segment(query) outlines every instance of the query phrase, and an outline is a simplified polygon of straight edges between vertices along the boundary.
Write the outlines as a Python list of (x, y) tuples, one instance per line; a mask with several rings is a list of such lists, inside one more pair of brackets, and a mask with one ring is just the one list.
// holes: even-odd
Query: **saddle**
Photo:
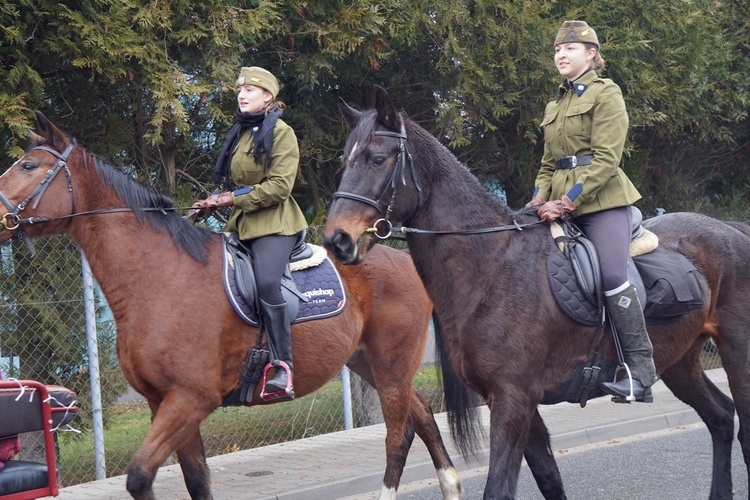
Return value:
[[(596, 327), (598, 331), (590, 348), (586, 362), (577, 366), (572, 380), (564, 394), (544, 404), (566, 401), (580, 403), (583, 408), (589, 398), (604, 394), (598, 387), (600, 379), (611, 378), (616, 368), (610, 360), (602, 355), (609, 337), (605, 334), (603, 294), (598, 256), (595, 247), (571, 221), (563, 219), (561, 223), (556, 223), (551, 226), (552, 243), (547, 262), (548, 277), (553, 294), (559, 307), (572, 319), (581, 324)], [(703, 305), (702, 293), (697, 277), (697, 269), (681, 254), (664, 250), (658, 247), (658, 237), (641, 226), (642, 216), (638, 209), (631, 207), (633, 211), (633, 222), (629, 261), (627, 270), (629, 282), (636, 287), (647, 324), (655, 324), (673, 321), (682, 315)]]
[[(286, 314), (290, 324), (317, 319), (332, 317), (342, 312), (346, 304), (344, 286), (338, 271), (322, 247), (306, 243), (304, 230), (299, 236), (281, 281), (281, 292), (287, 304)], [(248, 352), (240, 378), (239, 388), (224, 398), (223, 406), (244, 405), (252, 400), (254, 390), (268, 367), (269, 350), (264, 340), (262, 320), (253, 265), (253, 257), (248, 246), (241, 241), (236, 233), (224, 233), (222, 239), (224, 251), (223, 270), (223, 281), (227, 296), (235, 311), (245, 322), (259, 329), (258, 339), (254, 347)]]

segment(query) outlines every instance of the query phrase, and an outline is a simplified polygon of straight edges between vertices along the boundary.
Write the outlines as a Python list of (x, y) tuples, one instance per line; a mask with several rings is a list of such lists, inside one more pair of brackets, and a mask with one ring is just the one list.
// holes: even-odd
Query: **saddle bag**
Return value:
[(700, 286), (697, 276), (697, 270), (689, 260), (681, 254), (676, 252), (668, 252), (660, 247), (653, 251), (633, 258), (647, 291), (647, 299), (644, 308), (644, 316), (649, 324), (667, 323), (688, 312), (701, 307), (704, 303)]

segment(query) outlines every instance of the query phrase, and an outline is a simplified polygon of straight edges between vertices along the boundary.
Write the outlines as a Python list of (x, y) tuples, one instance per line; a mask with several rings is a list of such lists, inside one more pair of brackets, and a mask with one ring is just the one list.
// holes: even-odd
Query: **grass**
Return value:
[[(265, 406), (219, 408), (200, 425), (207, 457), (344, 430), (342, 391), (341, 381), (335, 378), (313, 394), (293, 401)], [(147, 434), (150, 426), (151, 413), (146, 403), (116, 404), (109, 412), (108, 424), (104, 430), (106, 477), (121, 475)], [(95, 480), (95, 467), (93, 434), (89, 431), (82, 434), (62, 433), (58, 435), (60, 482), (61, 486), (69, 486)], [(436, 400), (441, 395), (435, 368), (426, 368), (417, 373), (414, 385), (423, 397), (431, 402), (436, 413), (442, 407), (442, 399)], [(172, 458), (166, 463), (174, 463)]]

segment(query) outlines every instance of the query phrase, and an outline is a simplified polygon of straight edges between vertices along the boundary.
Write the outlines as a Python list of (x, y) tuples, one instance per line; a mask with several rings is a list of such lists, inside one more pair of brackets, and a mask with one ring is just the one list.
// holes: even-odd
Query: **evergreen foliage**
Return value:
[(551, 99), (560, 80), (552, 62), (552, 40), (563, 19), (583, 18), (597, 30), (607, 64), (604, 74), (622, 86), (632, 123), (624, 166), (644, 194), (643, 209), (698, 210), (738, 217), (746, 216), (749, 134), (747, 114), (750, 88), (750, 6), (735, 0), (603, 0), (598, 3), (495, 0), (431, 1), (381, 0), (308, 2), (301, 0), (173, 0), (79, 0), (21, 0), (0, 5), (0, 142), (6, 163), (20, 155), (34, 109), (39, 109), (94, 151), (186, 206), (212, 188), (210, 176), (216, 154), (235, 110), (234, 81), (241, 65), (261, 65), (276, 73), (282, 85), (281, 97), (288, 105), (285, 116), (301, 138), (302, 167), (296, 195), (312, 222), (321, 223), (337, 181), (338, 158), (346, 133), (336, 106), (339, 96), (358, 107), (369, 107), (373, 84), (385, 85), (398, 105), (447, 145), (480, 177), (500, 180), (511, 206), (520, 207), (529, 196), (541, 153), (539, 122), (546, 102)]

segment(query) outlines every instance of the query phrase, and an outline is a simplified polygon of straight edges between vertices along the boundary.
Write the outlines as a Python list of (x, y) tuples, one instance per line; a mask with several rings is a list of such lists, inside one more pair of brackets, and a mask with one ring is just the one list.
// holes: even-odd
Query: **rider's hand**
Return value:
[(537, 207), (544, 204), (545, 200), (538, 196), (534, 196), (525, 206), (524, 208)]
[(575, 210), (576, 207), (566, 194), (560, 200), (550, 201), (545, 203), (538, 208), (537, 212), (541, 220), (542, 220), (550, 224), (562, 216)]
[(232, 192), (222, 192), (220, 193), (214, 193), (205, 199), (195, 202), (188, 211), (185, 217), (191, 220), (196, 220), (201, 218), (205, 218), (210, 216), (216, 208), (231, 206), (233, 202)]

